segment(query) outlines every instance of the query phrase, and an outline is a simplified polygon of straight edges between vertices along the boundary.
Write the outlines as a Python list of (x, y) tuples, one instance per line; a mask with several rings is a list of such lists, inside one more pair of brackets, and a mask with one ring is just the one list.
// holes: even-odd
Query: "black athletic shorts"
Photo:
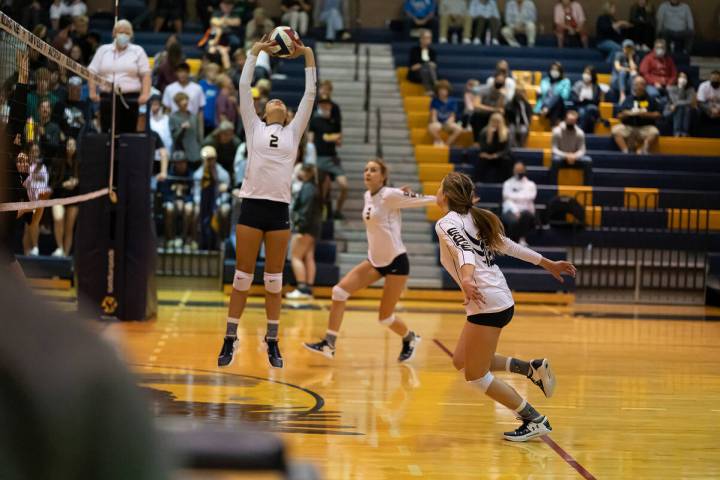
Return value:
[(514, 305), (509, 308), (500, 312), (486, 313), (482, 313), (468, 316), (467, 321), (474, 324), (499, 328), (502, 328), (509, 324), (514, 314)]
[(407, 255), (408, 254), (404, 253), (394, 258), (392, 262), (388, 265), (383, 267), (378, 267), (372, 266), (384, 277), (387, 275), (409, 275), (410, 269), (409, 260)]
[(264, 231), (269, 231), (286, 230), (290, 229), (289, 214), (289, 205), (286, 203), (263, 199), (243, 198), (240, 205), (240, 212), (238, 224), (247, 226)]

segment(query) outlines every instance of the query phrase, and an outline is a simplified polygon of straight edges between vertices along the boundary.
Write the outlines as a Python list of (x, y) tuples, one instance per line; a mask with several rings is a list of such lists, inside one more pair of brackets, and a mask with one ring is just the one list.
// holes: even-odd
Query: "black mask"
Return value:
[(521, 172), (516, 174), (516, 178), (519, 180), (521, 180), (526, 177), (526, 173), (525, 172)]
[(576, 125), (573, 123), (566, 123), (566, 129), (570, 130), (574, 130)]
[(505, 83), (503, 82), (495, 82), (495, 87), (496, 89), (500, 89), (504, 87)]
[(720, 81), (714, 81), (710, 83), (713, 89), (717, 89), (720, 88)]

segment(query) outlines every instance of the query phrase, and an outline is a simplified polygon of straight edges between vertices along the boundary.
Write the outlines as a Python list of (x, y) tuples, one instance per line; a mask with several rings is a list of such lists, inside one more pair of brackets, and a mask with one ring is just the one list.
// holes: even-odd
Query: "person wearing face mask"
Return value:
[(428, 96), (432, 95), (435, 83), (437, 82), (437, 66), (436, 62), (437, 56), (435, 49), (431, 46), (432, 42), (432, 32), (428, 29), (422, 29), (419, 36), (419, 44), (410, 49), (409, 55), (407, 80), (413, 83), (417, 83), (423, 85)]
[(632, 95), (628, 96), (622, 104), (617, 107), (618, 117), (622, 123), (615, 125), (612, 129), (612, 134), (619, 149), (624, 153), (629, 153), (631, 146), (637, 154), (647, 154), (652, 146), (660, 135), (657, 124), (661, 116), (661, 109), (655, 99), (648, 95), (646, 88), (646, 80), (639, 76), (634, 79)]
[(481, 132), (487, 125), (491, 116), (496, 113), (505, 114), (505, 106), (507, 102), (505, 94), (505, 86), (507, 79), (502, 71), (497, 71), (493, 78), (493, 82), (483, 87), (479, 88), (478, 95), (475, 100), (473, 113), (470, 118), (470, 123), (474, 136), (475, 143), (480, 143)]
[[(132, 133), (137, 132), (139, 105), (145, 105), (149, 99), (151, 90), (151, 71), (147, 55), (141, 46), (131, 43), (133, 32), (132, 24), (126, 20), (118, 20), (113, 30), (114, 41), (110, 44), (103, 45), (98, 48), (88, 68), (90, 72), (100, 76), (119, 87), (122, 94), (117, 96), (115, 104), (115, 123), (116, 133)], [(100, 102), (101, 126), (103, 132), (109, 131), (112, 123), (112, 92), (104, 90), (98, 94), (98, 89), (93, 77), (89, 77), (89, 91), (90, 99), (95, 103)]]
[[(516, 82), (511, 73), (508, 61), (504, 59), (500, 59), (496, 64), (495, 70), (496, 74), (500, 72), (504, 74), (505, 78), (503, 89), (504, 89), (506, 101), (509, 102), (514, 98), (516, 90)], [(489, 87), (494, 84), (496, 80), (494, 75), (488, 77), (486, 83)]]
[(577, 126), (578, 118), (578, 113), (572, 109), (566, 113), (565, 120), (553, 129), (552, 134), (552, 163), (550, 171), (550, 175), (553, 183), (557, 183), (558, 174), (559, 168), (575, 168), (584, 170), (584, 185), (592, 185), (592, 159), (586, 154), (585, 135), (582, 129)]
[(664, 112), (666, 117), (672, 118), (673, 130), (674, 137), (685, 137), (689, 136), (691, 118), (697, 107), (697, 101), (694, 88), (688, 84), (688, 78), (686, 72), (681, 72), (678, 77), (678, 84), (668, 87), (668, 97), (669, 101)]
[(578, 36), (584, 48), (588, 48), (589, 44), (588, 35), (586, 29), (586, 18), (584, 10), (580, 2), (573, 0), (559, 0), (554, 8), (554, 22), (555, 34), (557, 39), (558, 47), (563, 48), (567, 36)]
[(541, 80), (540, 89), (540, 95), (537, 100), (534, 111), (537, 114), (549, 119), (552, 125), (555, 125), (563, 116), (566, 109), (565, 103), (571, 99), (572, 88), (570, 80), (564, 77), (563, 68), (559, 62), (554, 62), (551, 66), (548, 75)]
[(645, 56), (640, 64), (639, 70), (641, 75), (647, 82), (647, 94), (654, 98), (665, 97), (667, 87), (676, 83), (677, 79), (677, 69), (673, 58), (668, 54), (666, 41), (662, 39), (658, 39), (655, 43), (654, 50)]
[(718, 136), (718, 128), (720, 128), (720, 70), (716, 70), (711, 73), (710, 79), (700, 84), (697, 97), (700, 107), (702, 124), (710, 126), (712, 130), (711, 136)]
[(667, 44), (671, 46), (673, 51), (687, 54), (691, 52), (695, 31), (693, 14), (688, 4), (679, 0), (668, 0), (661, 4), (657, 12), (657, 27), (658, 37), (665, 39)]
[(502, 220), (509, 238), (523, 246), (528, 246), (526, 238), (536, 225), (535, 208), (534, 204), (537, 194), (537, 187), (534, 181), (527, 177), (525, 164), (518, 162), (513, 167), (513, 176), (506, 180), (503, 184)]
[(634, 78), (638, 72), (639, 58), (635, 50), (635, 44), (631, 39), (625, 39), (622, 44), (623, 50), (615, 55), (611, 83), (611, 88), (619, 93), (619, 103), (623, 102), (627, 94), (630, 93), (630, 89)]
[(577, 81), (573, 87), (572, 99), (574, 107), (577, 111), (579, 116), (579, 124), (582, 130), (587, 133), (594, 133), (595, 125), (600, 118), (599, 106), (602, 96), (602, 92), (598, 85), (597, 78), (597, 74), (593, 66), (588, 66), (583, 70), (582, 79)]

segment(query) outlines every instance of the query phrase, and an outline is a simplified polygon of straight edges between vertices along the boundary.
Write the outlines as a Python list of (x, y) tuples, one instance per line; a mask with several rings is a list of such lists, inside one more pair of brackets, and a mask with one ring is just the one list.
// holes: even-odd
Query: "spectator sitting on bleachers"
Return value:
[(344, 7), (344, 2), (340, 0), (315, 0), (314, 11), (315, 9), (315, 21), (316, 25), (325, 24), (325, 32), (324, 39), (327, 44), (331, 44), (336, 41), (338, 32), (345, 30), (344, 20), (345, 16)]
[(638, 72), (639, 64), (639, 58), (635, 50), (635, 44), (631, 39), (625, 39), (622, 45), (623, 51), (616, 54), (614, 61), (611, 82), (611, 88), (619, 93), (619, 103), (624, 102), (626, 95), (630, 93), (633, 81)]
[(665, 115), (672, 118), (673, 130), (674, 137), (689, 137), (691, 119), (697, 107), (697, 102), (695, 90), (688, 82), (688, 78), (686, 72), (680, 72), (678, 76), (678, 84), (668, 87), (668, 103), (665, 111)]
[(198, 83), (202, 89), (205, 99), (205, 105), (203, 108), (204, 131), (212, 131), (215, 127), (215, 113), (217, 96), (219, 92), (219, 87), (216, 83), (217, 76), (220, 74), (221, 68), (217, 63), (206, 63), (203, 68), (203, 77)]
[(195, 82), (190, 80), (190, 68), (188, 64), (184, 62), (177, 66), (176, 71), (177, 81), (167, 86), (163, 93), (163, 106), (172, 112), (178, 111), (178, 106), (175, 100), (176, 95), (182, 92), (188, 97), (188, 111), (192, 114), (198, 116), (201, 126), (203, 118), (203, 111), (206, 101), (202, 88)]
[(613, 62), (617, 53), (622, 50), (621, 43), (625, 34), (626, 30), (632, 26), (628, 21), (616, 19), (616, 5), (614, 1), (606, 1), (603, 8), (604, 13), (597, 18), (596, 25), (596, 48), (606, 55), (608, 64)]
[(533, 111), (532, 107), (528, 101), (526, 95), (526, 91), (523, 85), (520, 84), (511, 102), (506, 105), (506, 114), (510, 136), (511, 147), (516, 148), (524, 148), (526, 145), (532, 119)]
[(32, 117), (34, 121), (38, 121), (39, 117), (39, 105), (42, 100), (48, 99), (50, 102), (53, 108), (59, 100), (56, 92), (52, 91), (50, 87), (51, 83), (50, 79), (51, 75), (50, 71), (44, 67), (36, 69), (34, 74), (35, 86), (35, 90), (28, 93), (27, 98), (27, 109), (28, 115)]
[(498, 71), (493, 78), (493, 83), (481, 87), (475, 99), (473, 114), (471, 115), (470, 122), (472, 129), (475, 143), (479, 143), (479, 139), (481, 132), (487, 125), (491, 116), (495, 113), (499, 113), (505, 116), (505, 106), (507, 102), (505, 88), (506, 79), (505, 75), (502, 71)]
[(65, 140), (65, 136), (57, 123), (52, 120), (52, 108), (49, 100), (45, 99), (40, 102), (39, 109), (39, 119), (37, 125), (37, 130), (36, 134), (39, 139), (39, 143), (42, 152), (42, 156), (49, 160), (54, 159), (59, 153)]
[(474, 33), (473, 43), (477, 45), (485, 44), (490, 45), (499, 45), (498, 36), (501, 25), (501, 19), (496, 0), (471, 0), (469, 7), (469, 15), (471, 16)]
[(585, 132), (577, 125), (578, 117), (578, 112), (571, 110), (566, 113), (565, 120), (555, 127), (552, 132), (552, 163), (550, 171), (552, 182), (556, 184), (558, 179), (558, 172), (560, 168), (575, 168), (582, 169), (584, 173), (584, 184), (592, 184), (592, 159), (586, 153)]
[(222, 122), (227, 121), (231, 123), (236, 131), (239, 113), (238, 104), (238, 93), (232, 80), (228, 74), (224, 73), (217, 76), (217, 83), (219, 90), (216, 101), (215, 118), (216, 125), (221, 125)]
[(536, 34), (537, 11), (533, 0), (508, 0), (505, 6), (505, 22), (506, 26), (502, 28), (501, 33), (510, 46), (515, 47), (521, 47), (515, 36), (516, 33), (524, 33), (527, 37), (528, 46), (531, 47), (535, 46)]
[(503, 199), (502, 206), (502, 219), (508, 237), (524, 246), (527, 246), (526, 236), (534, 229), (536, 224), (535, 209), (534, 203), (537, 195), (537, 185), (527, 177), (525, 165), (521, 162), (516, 162), (513, 168), (513, 176), (507, 179), (503, 184), (502, 195)]
[(330, 102), (332, 106), (331, 111), (331, 119), (337, 126), (340, 131), (342, 131), (342, 115), (340, 106), (332, 100), (333, 84), (331, 80), (324, 80), (320, 82), (318, 89), (318, 98), (326, 98)]
[(640, 74), (646, 80), (647, 86), (647, 92), (652, 98), (665, 97), (667, 93), (667, 87), (676, 83), (677, 79), (677, 69), (673, 58), (668, 54), (666, 41), (663, 39), (656, 39), (653, 51), (647, 54), (640, 63), (639, 70)]
[[(217, 249), (219, 239), (226, 238), (229, 232), (229, 221), (231, 206), (231, 197), (229, 190), (231, 183), (231, 176), (222, 166), (217, 163), (217, 155), (213, 146), (206, 146), (202, 148), (201, 155), (203, 163), (193, 174), (193, 201), (197, 214), (200, 230), (200, 249)], [(195, 250), (194, 241), (190, 249)]]
[(437, 55), (435, 49), (431, 46), (432, 40), (432, 32), (428, 29), (422, 29), (419, 38), (419, 44), (411, 48), (409, 52), (409, 57), (407, 79), (411, 82), (421, 84), (425, 87), (426, 95), (432, 95), (437, 79), (437, 66), (436, 61)]
[(55, 34), (52, 44), (53, 47), (65, 55), (69, 55), (73, 44), (71, 36), (71, 31), (73, 24), (72, 18), (68, 15), (63, 15), (59, 20), (59, 27)]
[[(219, 29), (220, 33), (218, 40), (221, 44), (229, 46), (233, 50), (242, 46), (241, 35), (242, 15), (247, 7), (243, 2), (235, 2), (232, 0), (220, 0), (218, 7), (212, 14), (210, 21), (212, 28)], [(250, 29), (250, 23), (246, 27)]]
[(90, 124), (92, 107), (88, 101), (82, 99), (82, 79), (77, 76), (73, 76), (68, 79), (67, 94), (64, 100), (59, 101), (55, 105), (52, 116), (59, 124), (63, 133), (66, 137), (80, 138)]
[(541, 80), (540, 87), (540, 94), (537, 99), (534, 110), (535, 113), (547, 118), (553, 126), (563, 118), (566, 107), (565, 102), (570, 100), (572, 91), (572, 86), (570, 80), (564, 76), (564, 71), (561, 62), (554, 62), (550, 67), (548, 75)]
[(588, 35), (585, 28), (586, 18), (582, 5), (577, 0), (559, 0), (554, 9), (554, 24), (558, 47), (564, 48), (566, 36), (579, 36), (582, 44), (584, 48), (588, 48)]
[(470, 79), (466, 82), (463, 100), (464, 100), (464, 107), (462, 119), (462, 126), (468, 131), (472, 131), (471, 123), (471, 119), (475, 109), (475, 105), (481, 103), (481, 99), (479, 93), (481, 88), (479, 80), (475, 79)]
[(301, 37), (306, 35), (309, 23), (311, 8), (310, 2), (303, 0), (282, 0), (281, 6), (282, 14), (281, 19), (283, 23), (299, 33)]
[(594, 66), (590, 65), (585, 68), (582, 75), (582, 79), (577, 81), (573, 87), (572, 100), (579, 117), (579, 123), (580, 127), (584, 132), (589, 134), (594, 133), (596, 124), (600, 117), (599, 105), (603, 94), (598, 84), (596, 72)]
[(185, 9), (185, 0), (157, 0), (154, 15), (155, 15), (154, 30), (156, 32), (160, 32), (169, 20), (172, 24), (173, 28), (176, 33), (181, 33), (183, 28), (183, 20), (186, 14)]
[(241, 143), (240, 138), (235, 135), (235, 126), (230, 122), (226, 120), (221, 123), (213, 132), (204, 139), (203, 146), (211, 146), (215, 149), (217, 163), (229, 172), (234, 172), (234, 163), (237, 149)]
[(178, 110), (170, 114), (170, 123), (171, 133), (173, 137), (173, 151), (181, 150), (184, 151), (188, 161), (197, 163), (200, 159), (200, 143), (202, 139), (201, 128), (201, 118), (197, 115), (189, 111), (189, 98), (187, 94), (181, 91), (175, 94), (173, 99), (177, 109)]
[(168, 115), (163, 108), (161, 98), (159, 95), (153, 95), (149, 100), (150, 111), (148, 124), (151, 131), (157, 133), (168, 151), (168, 155), (172, 156), (173, 150), (173, 139), (170, 127), (170, 120)]
[[(451, 86), (447, 80), (439, 80), (435, 85), (435, 95), (430, 104), (430, 122), (428, 126), (428, 130), (434, 140), (434, 146), (452, 146), (462, 132), (462, 128), (456, 121), (456, 117), (458, 110), (458, 104), (457, 99), (450, 97)], [(447, 142), (443, 141), (441, 135), (442, 130), (449, 134)]]
[(688, 4), (679, 0), (667, 0), (658, 7), (657, 16), (657, 31), (658, 37), (665, 39), (670, 49), (674, 52), (681, 52), (687, 54), (691, 52), (695, 31), (693, 14)]
[[(495, 73), (502, 72), (505, 77), (504, 89), (507, 102), (510, 102), (514, 98), (516, 89), (516, 82), (511, 73), (508, 61), (504, 59), (496, 61)], [(486, 83), (489, 87), (495, 83), (495, 75), (487, 77)]]
[(71, 33), (71, 37), (74, 44), (79, 46), (83, 53), (83, 57), (84, 61), (82, 65), (86, 65), (93, 56), (94, 52), (88, 40), (89, 34), (88, 30), (89, 20), (87, 16), (84, 15), (73, 18), (73, 27)]
[(435, 18), (437, 4), (436, 0), (405, 0), (403, 8), (405, 14), (407, 29), (411, 37), (420, 36), (423, 29), (432, 29)]
[(344, 219), (342, 209), (347, 196), (348, 186), (347, 176), (341, 166), (340, 159), (337, 154), (337, 147), (342, 144), (342, 132), (341, 127), (332, 116), (332, 102), (329, 97), (320, 97), (318, 101), (318, 108), (317, 112), (310, 121), (309, 129), (312, 134), (311, 139), (316, 148), (318, 175), (323, 200), (329, 199), (329, 187), (334, 180), (340, 189), (334, 213), (336, 219)]
[[(275, 26), (274, 22), (266, 16), (265, 11), (262, 7), (254, 8), (253, 15), (253, 19), (246, 25), (245, 36), (245, 48), (249, 49), (254, 43), (258, 41), (266, 34), (271, 33)], [(224, 0), (227, 1), (232, 2), (232, 0)]]
[(631, 145), (636, 153), (647, 154), (652, 144), (656, 141), (660, 134), (656, 124), (661, 117), (660, 108), (655, 98), (649, 96), (646, 90), (646, 80), (638, 75), (633, 82), (633, 91), (618, 108), (618, 117), (622, 123), (615, 125), (612, 129), (612, 134), (619, 149), (624, 153), (628, 153)]
[(473, 18), (469, 14), (467, 0), (439, 0), (439, 18), (440, 22), (439, 31), (439, 43), (443, 44), (448, 42), (448, 35), (450, 28), (455, 29), (462, 29), (461, 36), (463, 44), (469, 44), (472, 31)]
[(712, 124), (716, 128), (720, 128), (720, 71), (716, 70), (711, 73), (710, 79), (700, 84), (697, 97), (699, 103), (701, 114), (701, 122)]
[(494, 113), (490, 118), (488, 124), (481, 132), (479, 138), (479, 143), (480, 149), (477, 163), (475, 169), (474, 180), (489, 183), (501, 183), (511, 176), (512, 172), (512, 160), (510, 152), (510, 141), (508, 129), (505, 122), (504, 116), (500, 113)]
[(179, 65), (185, 61), (185, 57), (183, 52), (182, 45), (176, 41), (167, 45), (166, 51), (161, 60), (154, 60), (161, 63), (155, 65), (153, 74), (154, 80), (153, 84), (159, 91), (163, 92), (167, 86), (178, 80), (176, 70)]
[[(165, 237), (166, 247), (182, 248), (183, 244), (191, 246), (196, 237), (197, 219), (197, 212), (193, 203), (192, 186), (193, 177), (185, 154), (181, 149), (173, 153), (170, 170), (171, 178), (162, 184), (165, 230)], [(177, 227), (180, 222), (180, 228)]]
[(630, 30), (630, 38), (637, 44), (639, 49), (648, 51), (655, 40), (655, 17), (653, 7), (649, 0), (636, 0), (630, 8), (629, 23), (633, 26)]

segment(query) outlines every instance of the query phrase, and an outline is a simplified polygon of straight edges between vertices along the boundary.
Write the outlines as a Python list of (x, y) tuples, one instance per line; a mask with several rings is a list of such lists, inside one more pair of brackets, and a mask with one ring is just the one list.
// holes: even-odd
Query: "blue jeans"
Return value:
[(596, 44), (596, 48), (606, 55), (606, 62), (613, 63), (616, 53), (622, 51), (622, 46), (616, 42), (612, 40), (603, 40)]
[(585, 105), (577, 106), (579, 126), (587, 134), (594, 133), (595, 125), (601, 116), (597, 105), (593, 104), (589, 104)]
[(626, 95), (630, 93), (635, 74), (632, 74), (628, 71), (620, 71), (622, 72), (613, 71), (612, 76), (611, 83), (611, 87), (615, 90)]
[(690, 123), (692, 110), (689, 105), (684, 105), (680, 106), (677, 106), (672, 114), (673, 124), (673, 131), (675, 135), (681, 134), (685, 135), (689, 134)]
[(337, 36), (337, 32), (344, 29), (343, 18), (339, 10), (334, 8), (321, 12), (320, 16), (320, 20), (325, 23), (326, 29), (325, 39), (329, 41), (334, 41)]

